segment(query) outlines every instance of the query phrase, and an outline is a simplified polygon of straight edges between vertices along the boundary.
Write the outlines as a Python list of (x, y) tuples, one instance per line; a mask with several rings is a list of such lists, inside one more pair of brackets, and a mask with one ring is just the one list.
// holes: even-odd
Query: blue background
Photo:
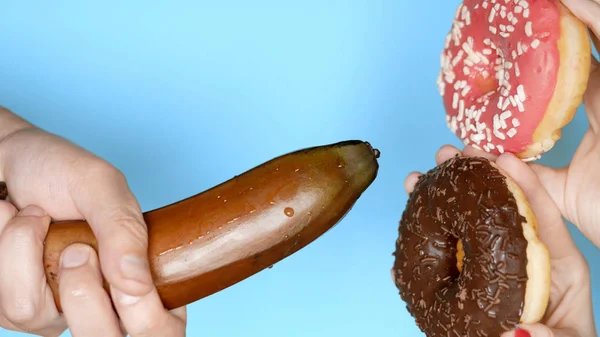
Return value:
[[(380, 176), (336, 229), (274, 267), (228, 289), (189, 306), (189, 335), (217, 337), (257, 336), (298, 337), (337, 336), (421, 336), (396, 292), (389, 275), (399, 219), (406, 200), (402, 180), (411, 171), (432, 168), (436, 150), (445, 143), (460, 144), (447, 129), (435, 81), (439, 68), (439, 55), (458, 1), (322, 1), (230, 1), (45, 1), (3, 0), (0, 15), (0, 103), (43, 128), (59, 134), (104, 157), (125, 172), (145, 211), (195, 194), (275, 156), (300, 148), (357, 138), (369, 141), (382, 151)], [(565, 131), (564, 139), (543, 161), (549, 165), (566, 165), (587, 125), (582, 109)], [(600, 251), (578, 234), (574, 235), (590, 261), (600, 260)], [(595, 292), (600, 291), (600, 266), (591, 264)], [(596, 318), (600, 312), (600, 297), (595, 296)], [(1, 336), (20, 335), (2, 331)]]

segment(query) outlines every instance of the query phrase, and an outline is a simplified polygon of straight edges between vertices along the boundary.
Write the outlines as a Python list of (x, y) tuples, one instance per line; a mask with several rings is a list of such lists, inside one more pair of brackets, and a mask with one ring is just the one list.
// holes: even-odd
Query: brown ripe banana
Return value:
[[(143, 213), (148, 229), (150, 269), (161, 300), (167, 309), (183, 306), (227, 288), (271, 266), (303, 248), (329, 230), (344, 217), (377, 176), (379, 151), (362, 141), (346, 141), (337, 143), (303, 149), (274, 158), (235, 177), (196, 195), (161, 208)], [(79, 220), (55, 222), (51, 224), (45, 241), (43, 258), (48, 282), (53, 292), (56, 305), (61, 310), (58, 286), (58, 272), (60, 255), (65, 248), (74, 243), (85, 243), (98, 250), (98, 243), (87, 222)], [(5, 199), (8, 194), (5, 183), (0, 183), (0, 198)]]

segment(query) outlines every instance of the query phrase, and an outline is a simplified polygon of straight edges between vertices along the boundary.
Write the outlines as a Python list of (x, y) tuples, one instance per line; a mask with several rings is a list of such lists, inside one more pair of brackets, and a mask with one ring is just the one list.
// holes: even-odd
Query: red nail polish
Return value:
[(515, 337), (531, 337), (531, 336), (529, 332), (523, 329), (517, 328), (515, 331)]

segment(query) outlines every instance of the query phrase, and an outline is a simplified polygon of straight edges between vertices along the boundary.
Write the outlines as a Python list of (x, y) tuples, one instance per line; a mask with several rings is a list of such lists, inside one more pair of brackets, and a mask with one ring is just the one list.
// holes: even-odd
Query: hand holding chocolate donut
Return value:
[[(495, 161), (480, 157), (468, 156), (451, 146), (443, 146), (436, 156), (437, 167), (424, 174), (415, 172), (406, 177), (405, 186), (410, 197), (400, 225), (392, 275), (408, 310), (427, 337), (446, 336), (525, 336), (516, 329), (527, 331), (531, 336), (579, 337), (596, 336), (592, 311), (590, 277), (588, 265), (572, 239), (558, 209), (530, 167), (512, 154), (501, 155)], [(444, 216), (447, 210), (459, 213), (457, 221)], [(473, 198), (479, 202), (468, 203)]]

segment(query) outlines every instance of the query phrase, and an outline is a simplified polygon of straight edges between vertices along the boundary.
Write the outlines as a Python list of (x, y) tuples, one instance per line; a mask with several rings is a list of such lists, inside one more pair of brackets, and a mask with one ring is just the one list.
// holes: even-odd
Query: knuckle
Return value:
[(132, 238), (144, 244), (147, 240), (147, 236), (148, 232), (142, 217), (136, 210), (129, 206), (119, 205), (121, 206), (115, 206), (108, 211), (106, 215), (119, 231), (127, 232), (129, 238)]
[(95, 157), (87, 163), (86, 167), (86, 171), (91, 175), (92, 179), (99, 179), (97, 178), (105, 179), (114, 180), (112, 179), (121, 180), (125, 180), (125, 177), (122, 171), (117, 168), (113, 165), (106, 161), (100, 158)]

